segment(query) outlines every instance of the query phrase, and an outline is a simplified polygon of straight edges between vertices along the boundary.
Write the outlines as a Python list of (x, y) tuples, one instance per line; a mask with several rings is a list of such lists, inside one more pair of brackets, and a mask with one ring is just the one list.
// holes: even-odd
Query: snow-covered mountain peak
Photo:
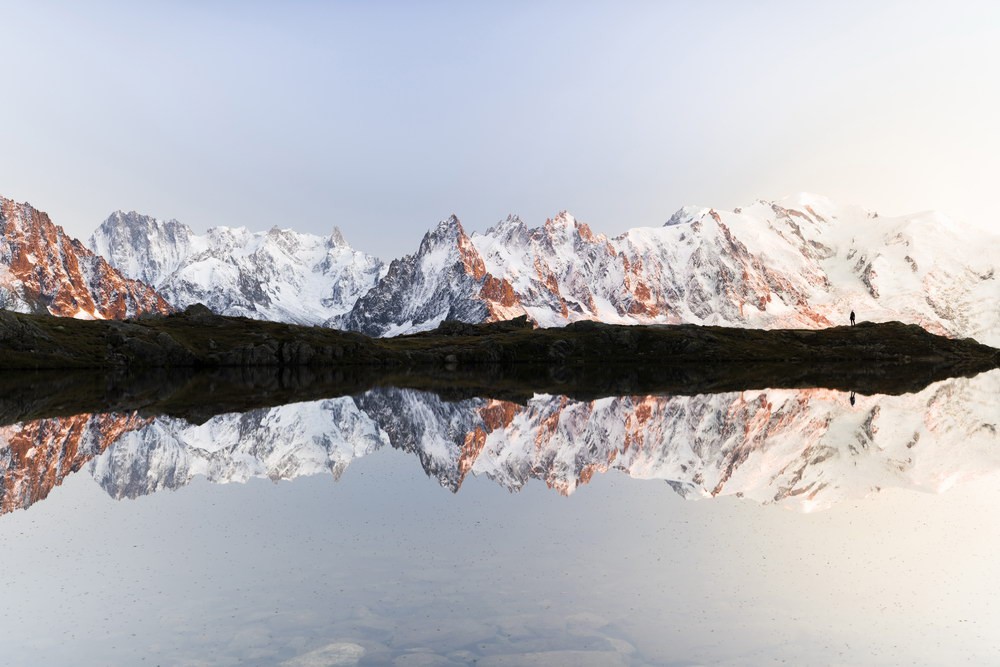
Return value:
[(334, 226), (329, 239), (331, 247), (350, 247), (348, 242), (339, 226)]
[(506, 218), (500, 221), (496, 224), (488, 228), (485, 233), (474, 232), (472, 237), (487, 236), (495, 238), (501, 238), (516, 237), (524, 234), (528, 230), (527, 226), (519, 216), (515, 214), (509, 214)]
[[(308, 324), (320, 324), (351, 309), (360, 295), (369, 289), (382, 273), (382, 261), (351, 248), (337, 231), (328, 237), (305, 234), (277, 225), (264, 232), (253, 232), (244, 227), (213, 227), (203, 235), (195, 235), (189, 228), (173, 221), (162, 224), (147, 216), (113, 214), (95, 232), (90, 243), (126, 274), (140, 276), (159, 291), (174, 307), (183, 308), (194, 303), (203, 303), (218, 313)], [(161, 233), (164, 229), (182, 230), (175, 234)]]
[(317, 236), (300, 234), (291, 229), (274, 226), (265, 233), (255, 252), (260, 253), (278, 253), (282, 254), (292, 261), (300, 254), (316, 250), (321, 247), (328, 247), (329, 240)]
[(190, 232), (190, 228), (175, 219), (161, 219), (134, 211), (125, 211), (120, 209), (111, 213), (105, 221), (106, 224), (111, 225), (130, 227), (141, 229), (150, 229), (184, 231)]
[[(119, 210), (111, 214), (92, 235), (88, 244), (91, 250), (107, 259), (117, 268), (130, 277), (140, 280), (153, 286), (164, 276), (174, 271), (179, 264), (181, 256), (192, 251), (192, 240), (194, 234), (191, 228), (174, 219), (164, 220), (132, 211), (127, 212)], [(161, 253), (160, 248), (169, 250)]]
[(809, 192), (799, 192), (770, 203), (772, 205), (777, 205), (785, 209), (807, 213), (817, 218), (833, 218), (842, 207), (838, 206), (827, 197)]
[(277, 225), (273, 225), (266, 233), (267, 236), (275, 238), (290, 238), (299, 234), (290, 228), (281, 227)]
[(437, 236), (449, 238), (460, 234), (464, 234), (465, 232), (460, 220), (456, 215), (452, 214), (448, 218), (440, 220), (434, 230), (429, 231), (426, 236)]
[(466, 236), (465, 231), (458, 217), (453, 214), (447, 218), (440, 220), (434, 228), (427, 231), (422, 238), (417, 252), (400, 259), (423, 256), (441, 249), (450, 247), (456, 244), (458, 240)]
[(575, 222), (575, 218), (567, 210), (562, 210), (554, 216), (546, 220), (544, 224), (545, 228), (556, 227), (554, 228), (563, 227), (572, 227)]
[(217, 252), (223, 249), (227, 249), (234, 252), (238, 250), (251, 251), (259, 244), (261, 234), (255, 234), (245, 227), (216, 226), (208, 229), (202, 238), (206, 240), (200, 244), (198, 251), (209, 251)]
[(546, 220), (542, 228), (531, 230), (537, 235), (543, 232), (553, 238), (572, 239), (582, 239), (589, 242), (594, 241), (604, 242), (607, 238), (600, 234), (595, 235), (588, 224), (582, 222), (567, 211), (562, 211), (555, 216)]
[(670, 227), (680, 225), (688, 225), (693, 221), (699, 219), (708, 212), (708, 208), (693, 206), (686, 206), (679, 209), (664, 223), (663, 227)]
[(488, 278), (483, 260), (472, 239), (465, 232), (458, 218), (453, 214), (424, 235), (417, 252), (392, 261), (386, 273), (369, 292), (362, 296), (351, 313), (330, 320), (329, 325), (357, 330), (367, 334), (383, 336), (430, 329), (444, 320), (479, 321), (498, 319), (483, 300), (471, 296), (480, 292)]

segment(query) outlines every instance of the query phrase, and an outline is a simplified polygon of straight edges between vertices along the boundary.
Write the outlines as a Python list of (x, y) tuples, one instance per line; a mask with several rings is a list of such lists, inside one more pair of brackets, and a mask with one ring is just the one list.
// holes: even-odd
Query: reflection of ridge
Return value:
[(490, 400), (476, 411), (483, 422), (467, 433), (461, 447), (456, 467), (459, 476), (458, 481), (459, 487), (473, 467), (485, 447), (489, 434), (495, 431), (504, 429), (510, 426), (516, 416), (524, 409), (519, 405), (505, 401)]
[(354, 459), (387, 445), (416, 455), (427, 475), (456, 492), (469, 474), (488, 478), (514, 492), (534, 478), (567, 496), (596, 475), (615, 468), (637, 479), (664, 480), (684, 498), (731, 495), (808, 510), (891, 487), (940, 491), (963, 479), (1000, 469), (995, 397), (1000, 391), (1000, 371), (968, 379), (961, 378), (934, 385), (920, 393), (896, 397), (858, 397), (853, 407), (840, 392), (825, 390), (772, 390), (693, 396), (624, 396), (581, 402), (560, 396), (537, 395), (524, 405), (490, 399), (443, 400), (435, 394), (391, 388), (373, 390), (360, 395), (217, 416), (198, 426), (179, 419), (107, 415), (42, 420), (0, 430), (3, 511), (29, 506), (90, 459), (93, 477), (115, 498), (133, 497), (183, 485), (199, 475), (220, 483), (263, 477), (278, 480), (330, 471), (337, 478)]
[(478, 409), (485, 403), (485, 399), (470, 399), (453, 402), (444, 401), (435, 395), (406, 389), (384, 388), (364, 393), (356, 399), (357, 408), (375, 423), (393, 447), (415, 454), (428, 475), (437, 479), (441, 485), (456, 491), (461, 484), (462, 474), (454, 463), (460, 458), (458, 451), (466, 435), (479, 426)]
[(92, 465), (92, 473), (104, 489), (115, 498), (133, 498), (165, 488), (179, 488), (199, 474), (216, 483), (243, 482), (255, 477), (267, 477), (274, 481), (330, 471), (337, 479), (353, 459), (365, 455), (384, 444), (384, 437), (367, 417), (359, 412), (351, 398), (339, 398), (217, 416), (200, 425), (194, 425), (180, 419), (157, 418), (148, 427), (123, 434), (109, 451)]
[(37, 501), (45, 499), (54, 487), (60, 485), (66, 476), (78, 470), (93, 457), (101, 453), (124, 433), (147, 426), (151, 420), (131, 415), (108, 414), (98, 415), (83, 414), (70, 417), (43, 419), (0, 428), (0, 512), (4, 513), (28, 507)]

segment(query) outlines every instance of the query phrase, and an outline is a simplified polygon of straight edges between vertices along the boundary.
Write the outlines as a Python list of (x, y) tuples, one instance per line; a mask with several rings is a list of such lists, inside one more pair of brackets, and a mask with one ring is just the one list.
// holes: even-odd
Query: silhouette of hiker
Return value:
[(855, 325), (856, 316), (854, 311), (852, 310), (850, 313), (850, 321), (851, 327)]
[(850, 394), (849, 401), (852, 406), (854, 406), (856, 401), (855, 392), (851, 390)]

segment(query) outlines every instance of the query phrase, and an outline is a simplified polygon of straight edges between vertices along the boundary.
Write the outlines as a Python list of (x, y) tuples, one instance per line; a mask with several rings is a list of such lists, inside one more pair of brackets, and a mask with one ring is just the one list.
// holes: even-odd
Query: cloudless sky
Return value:
[(213, 225), (280, 226), (323, 234), (338, 224), (354, 246), (387, 258), (413, 250), (427, 228), (454, 212), (469, 230), (482, 230), (513, 212), (535, 226), (564, 208), (606, 234), (663, 222), (680, 206), (694, 204), (726, 208), (805, 190), (893, 215), (932, 208), (999, 232), (995, 185), (1000, 169), (1000, 3), (990, 2), (261, 2), (33, 2), (3, 2), (0, 47), (0, 194), (44, 209), (73, 235), (85, 237), (115, 208), (182, 220), (199, 232)]

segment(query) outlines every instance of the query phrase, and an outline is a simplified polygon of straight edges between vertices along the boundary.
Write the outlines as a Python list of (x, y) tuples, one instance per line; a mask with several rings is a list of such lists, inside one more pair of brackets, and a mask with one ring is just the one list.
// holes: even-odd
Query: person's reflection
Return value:
[(854, 391), (850, 391), (849, 401), (852, 406), (854, 406), (856, 402), (856, 396)]

